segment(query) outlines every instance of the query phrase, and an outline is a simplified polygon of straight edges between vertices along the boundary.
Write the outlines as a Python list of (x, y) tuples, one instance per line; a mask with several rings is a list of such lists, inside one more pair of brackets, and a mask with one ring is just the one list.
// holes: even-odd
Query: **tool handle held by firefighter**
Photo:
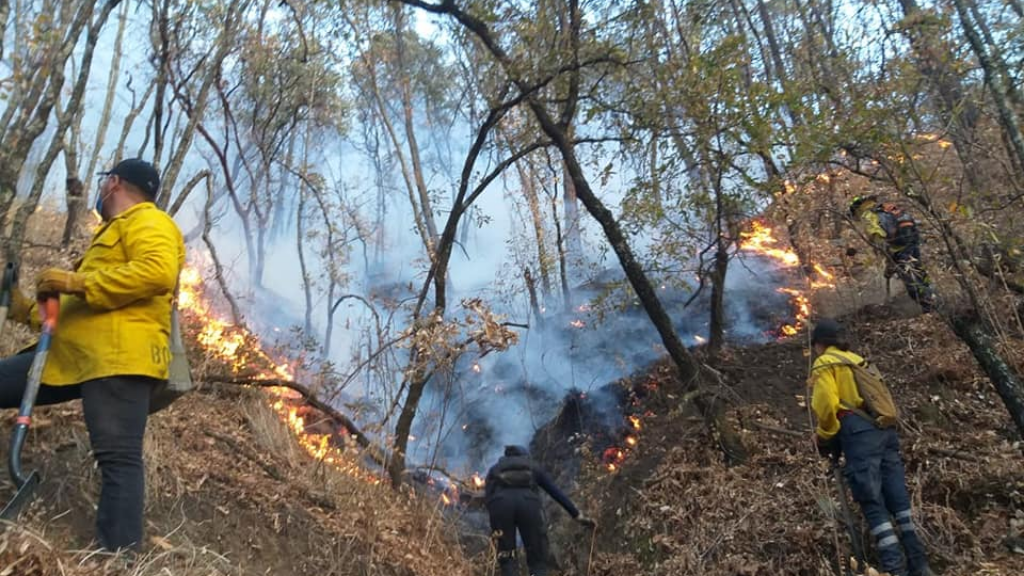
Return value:
[(59, 300), (56, 295), (48, 295), (39, 299), (39, 312), (42, 325), (42, 331), (28, 375), (27, 383), (11, 438), (11, 448), (9, 452), (9, 468), (13, 482), (20, 489), (30, 480), (22, 471), (20, 455), (31, 423), (31, 416), (41, 383), (42, 374), (52, 339), (56, 329), (59, 306)]

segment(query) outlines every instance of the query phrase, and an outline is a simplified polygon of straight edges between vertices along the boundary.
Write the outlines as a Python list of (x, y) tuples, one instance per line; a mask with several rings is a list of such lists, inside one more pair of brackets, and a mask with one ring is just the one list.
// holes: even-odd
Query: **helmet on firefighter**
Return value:
[(858, 196), (854, 197), (849, 206), (849, 209), (851, 217), (857, 217), (861, 210), (862, 206), (869, 203), (872, 205), (877, 202), (877, 196), (870, 195), (868, 196)]

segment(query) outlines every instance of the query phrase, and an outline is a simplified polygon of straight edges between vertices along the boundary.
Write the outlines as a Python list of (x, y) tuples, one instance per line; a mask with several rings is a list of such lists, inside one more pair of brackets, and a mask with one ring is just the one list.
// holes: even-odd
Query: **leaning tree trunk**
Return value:
[(997, 349), (991, 335), (993, 326), (973, 313), (954, 316), (951, 323), (955, 333), (970, 349), (979, 364), (992, 383), (1007, 409), (1021, 437), (1024, 437), (1024, 382), (1016, 369), (1005, 360)]

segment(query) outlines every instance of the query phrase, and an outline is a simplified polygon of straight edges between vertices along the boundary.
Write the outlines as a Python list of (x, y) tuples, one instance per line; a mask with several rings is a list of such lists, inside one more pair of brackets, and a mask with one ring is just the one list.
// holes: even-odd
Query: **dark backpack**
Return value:
[(887, 235), (887, 241), (896, 246), (906, 246), (919, 242), (919, 236), (916, 221), (909, 212), (892, 203), (883, 203), (872, 209), (879, 217), (880, 223)]
[(492, 473), (493, 478), (499, 486), (510, 488), (536, 488), (536, 483), (533, 463), (528, 457), (522, 456), (508, 456), (500, 459)]

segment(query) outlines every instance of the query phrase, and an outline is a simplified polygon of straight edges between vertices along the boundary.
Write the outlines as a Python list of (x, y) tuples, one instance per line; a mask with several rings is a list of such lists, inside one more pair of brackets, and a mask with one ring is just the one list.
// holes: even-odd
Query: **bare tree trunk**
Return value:
[(154, 94), (155, 83), (148, 83), (140, 101), (136, 104), (134, 91), (132, 91), (133, 100), (132, 107), (125, 119), (117, 145), (111, 157), (116, 161), (122, 159), (123, 157), (127, 139), (132, 130), (137, 119), (145, 107), (150, 98)]
[(401, 7), (397, 7), (395, 12), (396, 48), (397, 63), (401, 93), (405, 134), (416, 187), (427, 232), (432, 244), (437, 241), (438, 234), (433, 212), (432, 203), (423, 173), (419, 147), (416, 135), (413, 110), (412, 93), (409, 80), (409, 72), (405, 63), (404, 14)]
[(712, 281), (708, 351), (712, 358), (716, 359), (724, 344), (725, 314), (724, 304), (725, 282), (729, 261), (729, 256), (726, 244), (720, 233), (714, 259), (714, 268), (711, 275)]
[(96, 171), (105, 141), (111, 119), (114, 100), (117, 92), (122, 56), (122, 49), (128, 13), (129, 2), (124, 2), (119, 15), (118, 28), (114, 43), (110, 66), (107, 89), (103, 107), (97, 127), (96, 138), (87, 168), (83, 175), (86, 180), (84, 189), (82, 194), (83, 198), (88, 196), (92, 176)]
[[(566, 256), (566, 262), (570, 270), (580, 265), (583, 259), (583, 251), (580, 226), (580, 217), (576, 187), (567, 166), (563, 166), (563, 215), (565, 220), (564, 237)], [(572, 140), (571, 127), (566, 134), (566, 139)]]
[(7, 25), (7, 20), (10, 13), (10, 7), (9, 0), (2, 0), (0, 3), (0, 24), (0, 59), (2, 59), (4, 55), (4, 47), (5, 33)]
[(232, 320), (235, 325), (241, 324), (242, 318), (240, 310), (231, 292), (224, 274), (223, 268), (210, 235), (213, 219), (210, 212), (214, 201), (213, 184), (213, 178), (206, 178), (206, 201), (204, 207), (204, 222), (202, 238), (210, 253), (215, 269), (215, 278), (225, 298), (228, 302), (231, 310)]
[[(403, 483), (406, 464), (406, 453), (413, 423), (419, 403), (431, 374), (423, 369), (417, 369), (409, 378), (408, 393), (395, 426), (395, 438), (391, 458), (387, 469), (393, 488), (397, 490)], [(415, 362), (417, 358), (414, 350), (411, 361)]]
[(235, 39), (243, 14), (252, 0), (233, 0), (226, 9), (213, 57), (206, 64), (206, 73), (194, 102), (190, 102), (179, 86), (175, 86), (177, 97), (185, 102), (183, 106), (188, 116), (188, 121), (183, 132), (177, 140), (177, 147), (173, 153), (161, 180), (161, 189), (157, 199), (157, 205), (166, 208), (170, 202), (171, 194), (185, 157), (191, 146), (197, 128), (203, 118), (210, 92), (220, 75), (222, 64), (235, 45)]
[[(530, 213), (537, 249), (537, 255), (542, 293), (547, 298), (551, 293), (551, 258), (548, 253), (545, 236), (543, 215), (536, 187), (535, 174), (531, 163), (527, 158), (522, 161), (514, 163)], [(507, 147), (511, 150), (511, 144)], [(528, 172), (527, 166), (531, 167)]]
[(965, 0), (953, 0), (958, 12), (963, 30), (971, 46), (983, 69), (985, 80), (999, 114), (1001, 125), (1009, 140), (1019, 163), (1024, 166), (1024, 138), (1021, 133), (1021, 129), (1015, 114), (1007, 101), (1007, 97), (1014, 89), (1006, 84), (1005, 79), (999, 68), (998, 61), (989, 54), (981, 38), (971, 22), (971, 17), (965, 4)]
[[(769, 52), (772, 58), (774, 65), (775, 77), (778, 81), (781, 87), (785, 89), (789, 83), (787, 72), (782, 55), (782, 50), (776, 35), (771, 15), (764, 0), (757, 0), (757, 5), (758, 13), (762, 21), (764, 32), (769, 48)], [(787, 104), (783, 103), (783, 106), (786, 111), (787, 115), (794, 126), (803, 126), (803, 119)]]
[(306, 196), (305, 185), (300, 182), (298, 205), (296, 216), (296, 245), (303, 284), (304, 301), (305, 305), (303, 331), (306, 336), (311, 336), (313, 332), (312, 323), (312, 281), (307, 267), (304, 246), (306, 241), (304, 224)]
[(940, 33), (933, 29), (915, 0), (899, 0), (905, 17), (905, 22), (901, 29), (909, 41), (914, 53), (917, 67), (922, 75), (929, 81), (941, 104), (939, 111), (946, 125), (950, 125), (951, 138), (972, 191), (983, 190), (984, 179), (975, 160), (976, 137), (975, 132), (980, 113), (976, 105), (969, 99), (965, 98), (961, 77), (951, 66), (954, 59), (950, 51), (942, 46)]
[(568, 280), (568, 269), (565, 246), (565, 240), (563, 235), (557, 208), (557, 197), (551, 196), (553, 221), (555, 226), (556, 246), (559, 262), (559, 277), (563, 301), (563, 309), (567, 314), (571, 313), (573, 305), (571, 292)]
[(184, 186), (172, 205), (166, 212), (172, 216), (176, 215), (199, 182), (204, 178), (208, 178), (213, 177), (208, 169), (203, 169), (192, 177)]
[[(65, 81), (64, 69), (82, 32), (86, 28), (93, 13), (94, 4), (86, 1), (79, 6), (74, 18), (63, 33), (58, 35), (49, 48), (45, 48), (44, 63), (34, 71), (33, 82), (24, 98), (8, 99), (9, 104), (17, 101), (17, 105), (7, 106), (0, 124), (0, 199), (0, 230), (6, 226), (8, 214), (15, 198), (18, 180), (32, 146), (48, 125), (51, 113), (57, 102)], [(108, 0), (104, 9), (113, 8), (120, 0)], [(71, 10), (71, 3), (64, 3), (61, 10)], [(8, 240), (8, 252), (13, 244), (20, 244), (20, 238), (13, 243)]]
[(542, 329), (544, 324), (543, 317), (539, 304), (535, 282), (529, 268), (524, 266), (523, 271), (524, 281), (527, 289), (531, 310), (536, 323), (537, 327)]
[(83, 212), (85, 196), (82, 182), (77, 177), (68, 177), (66, 180), (66, 194), (67, 216), (61, 242), (61, 247), (66, 249), (74, 236), (77, 229), (79, 220)]
[[(70, 99), (62, 111), (58, 111), (58, 125), (42, 161), (37, 166), (35, 179), (29, 196), (17, 211), (7, 245), (7, 255), (8, 261), (16, 260), (23, 241), (29, 219), (34, 212), (41, 197), (47, 176), (57, 156), (64, 147), (75, 153), (67, 144), (64, 136), (70, 123), (79, 109), (91, 69), (92, 60), (99, 33), (111, 12), (120, 0), (109, 0), (102, 8), (96, 19), (89, 27), (82, 57), (81, 69), (72, 90)], [(69, 165), (76, 160), (69, 157)]]

